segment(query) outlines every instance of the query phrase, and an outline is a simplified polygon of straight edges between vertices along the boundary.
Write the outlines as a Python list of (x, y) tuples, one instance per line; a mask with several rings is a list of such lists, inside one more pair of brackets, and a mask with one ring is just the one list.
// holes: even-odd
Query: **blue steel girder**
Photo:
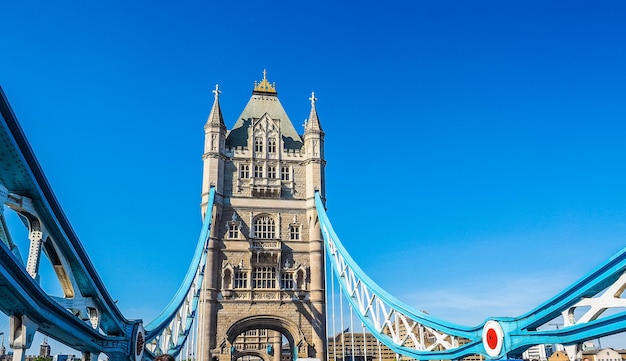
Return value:
[[(3, 291), (0, 300), (0, 309), (9, 316), (25, 317), (37, 325), (39, 331), (78, 350), (94, 353), (106, 352), (110, 359), (134, 360), (141, 357), (143, 350), (143, 329), (140, 321), (127, 320), (116, 306), (86, 253), (57, 200), (4, 94), (0, 88), (0, 192), (3, 197), (3, 202), (20, 214), (29, 223), (38, 223), (37, 227), (31, 227), (30, 231), (40, 231), (43, 250), (51, 261), (65, 292), (64, 298), (53, 297), (43, 291), (25, 269), (22, 261), (16, 257), (4, 219), (1, 223), (3, 237), (0, 248), (2, 271), (0, 279), (0, 287)], [(82, 304), (89, 309), (79, 318), (67, 309)], [(82, 318), (91, 318), (92, 324), (87, 324)], [(141, 346), (141, 354), (137, 350), (138, 342)], [(36, 272), (37, 266), (33, 265), (31, 271)], [(94, 316), (98, 322), (93, 322)]]
[[(205, 217), (192, 262), (178, 291), (162, 313), (144, 329), (141, 320), (126, 320), (108, 293), (55, 197), (12, 111), (0, 87), (0, 201), (18, 214), (28, 229), (31, 245), (27, 265), (23, 263), (17, 247), (13, 242), (2, 211), (0, 215), (0, 310), (11, 317), (17, 328), (11, 337), (11, 346), (22, 350), (31, 346), (33, 332), (38, 331), (80, 351), (94, 355), (103, 352), (112, 360), (150, 360), (164, 351), (177, 356), (186, 341), (197, 316), (212, 223), (215, 189), (211, 187)], [(46, 255), (56, 273), (64, 293), (63, 297), (49, 296), (37, 283), (39, 257), (42, 251)]]
[[(69, 312), (51, 297), (46, 297), (44, 292), (36, 281), (29, 275), (4, 243), (0, 243), (0, 264), (4, 266), (0, 268), (0, 287), (2, 295), (0, 302), (0, 309), (3, 313), (14, 316), (25, 316), (37, 325), (37, 330), (78, 350), (94, 353), (106, 352), (109, 356), (118, 359), (128, 359), (128, 350), (130, 346), (128, 338), (123, 336), (106, 336)], [(141, 324), (136, 321), (127, 323), (125, 333), (132, 334), (133, 328)]]
[[(331, 266), (345, 296), (353, 310), (368, 330), (378, 339), (395, 352), (420, 360), (458, 359), (479, 353), (491, 359), (516, 358), (527, 348), (534, 345), (556, 343), (574, 345), (583, 341), (626, 331), (626, 300), (620, 297), (626, 288), (626, 247), (607, 261), (555, 296), (522, 316), (516, 317), (492, 317), (476, 327), (467, 327), (442, 320), (408, 306), (384, 291), (361, 270), (341, 243), (330, 222), (320, 195), (316, 192), (315, 199), (316, 207)], [(564, 327), (558, 330), (537, 330), (561, 315), (564, 319)], [(580, 309), (591, 309), (577, 318)], [(572, 359), (577, 355), (567, 354)]]

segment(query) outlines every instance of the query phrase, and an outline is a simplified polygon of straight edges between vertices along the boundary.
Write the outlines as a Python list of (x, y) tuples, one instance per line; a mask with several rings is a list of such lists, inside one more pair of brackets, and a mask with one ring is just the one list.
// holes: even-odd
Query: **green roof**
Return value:
[(233, 127), (228, 133), (226, 140), (226, 145), (230, 147), (244, 146), (248, 146), (248, 128), (252, 125), (253, 121), (260, 118), (267, 113), (269, 117), (275, 120), (280, 119), (280, 129), (285, 149), (301, 149), (303, 145), (303, 141), (301, 136), (297, 132), (286, 113), (276, 94), (277, 93), (261, 92), (255, 91)]

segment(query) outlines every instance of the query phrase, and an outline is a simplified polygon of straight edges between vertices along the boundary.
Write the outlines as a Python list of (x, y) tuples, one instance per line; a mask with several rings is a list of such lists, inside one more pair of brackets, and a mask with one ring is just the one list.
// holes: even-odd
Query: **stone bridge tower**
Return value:
[(275, 84), (269, 84), (264, 70), (263, 80), (255, 84), (251, 97), (231, 130), (226, 129), (219, 103), (219, 91), (216, 85), (214, 103), (205, 126), (204, 167), (201, 208), (204, 216), (211, 185), (216, 188), (213, 225), (210, 236), (204, 285), (201, 300), (197, 356), (202, 361), (233, 361), (241, 358), (268, 361), (280, 361), (283, 341), (289, 344), (291, 356), (326, 359), (326, 336), (324, 246), (314, 202), (314, 194), (317, 190), (324, 197), (325, 183), (324, 136), (316, 110), (316, 98), (312, 93), (310, 112), (302, 135), (297, 132), (278, 99)]

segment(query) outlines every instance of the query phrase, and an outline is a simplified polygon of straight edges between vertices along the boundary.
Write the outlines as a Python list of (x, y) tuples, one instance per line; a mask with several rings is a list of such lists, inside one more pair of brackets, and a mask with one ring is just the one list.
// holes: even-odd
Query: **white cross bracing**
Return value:
[[(316, 193), (316, 206), (330, 262), (334, 269), (336, 278), (350, 306), (373, 336), (397, 353), (421, 360), (456, 359), (477, 354), (487, 355), (491, 358), (501, 358), (509, 355), (520, 356), (523, 351), (532, 345), (561, 343), (565, 346), (571, 360), (577, 355), (576, 345), (588, 340), (626, 331), (626, 299), (622, 298), (626, 287), (626, 247), (607, 261), (549, 300), (523, 315), (518, 317), (490, 317), (483, 324), (473, 327), (462, 326), (438, 319), (407, 306), (378, 287), (358, 266), (351, 258), (332, 228), (320, 196)], [(562, 329), (552, 330), (540, 329), (562, 318), (564, 323)]]
[[(608, 314), (611, 310), (626, 309), (626, 299), (621, 298), (626, 288), (626, 273), (624, 273), (610, 286), (603, 291), (599, 292), (595, 297), (590, 297), (584, 298), (574, 305), (566, 309), (562, 312), (563, 322), (563, 328), (567, 328), (572, 326), (589, 322), (598, 319), (604, 314)], [(567, 345), (565, 348), (568, 355), (572, 361), (578, 351), (576, 345)], [(576, 317), (579, 312), (578, 319)]]
[[(624, 273), (610, 286), (605, 290), (597, 295), (597, 297), (584, 298), (573, 306), (562, 312), (564, 322), (564, 326), (567, 326), (584, 323), (597, 319), (604, 313), (611, 309), (622, 308), (626, 308), (626, 299), (621, 297), (626, 287), (626, 273)], [(576, 320), (575, 311), (582, 311), (587, 310)]]
[(357, 273), (350, 267), (336, 247), (333, 239), (328, 232), (324, 229), (328, 240), (329, 256), (336, 267), (340, 284), (346, 296), (367, 328), (379, 338), (389, 337), (396, 346), (407, 347), (422, 351), (448, 350), (459, 346), (459, 338), (455, 336), (429, 326), (419, 320), (413, 319), (401, 311), (386, 303), (380, 296), (358, 277)]

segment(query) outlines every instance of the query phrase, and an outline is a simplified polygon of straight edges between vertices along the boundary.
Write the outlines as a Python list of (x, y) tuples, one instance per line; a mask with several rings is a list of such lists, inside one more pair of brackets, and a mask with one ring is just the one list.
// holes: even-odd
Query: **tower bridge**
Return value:
[[(394, 358), (429, 360), (470, 359), (475, 356), (490, 359), (518, 358), (526, 348), (539, 344), (563, 344), (571, 361), (576, 359), (582, 341), (626, 331), (626, 303), (621, 295), (626, 287), (626, 248), (619, 252), (561, 292), (519, 317), (490, 317), (477, 326), (465, 326), (442, 320), (403, 304), (372, 281), (353, 260), (335, 232), (325, 207), (325, 180), (324, 133), (317, 111), (315, 94), (311, 94), (309, 116), (301, 133), (297, 131), (280, 103), (275, 84), (268, 81), (265, 71), (262, 80), (255, 83), (250, 99), (230, 130), (226, 126), (221, 112), (219, 87), (215, 87), (213, 104), (204, 127), (205, 136), (201, 204), (203, 223), (191, 264), (177, 293), (153, 321), (130, 320), (119, 310), (64, 213), (4, 93), (0, 91), (0, 195), (3, 205), (0, 222), (0, 310), (10, 318), (9, 344), (13, 351), (13, 361), (22, 361), (36, 331), (80, 351), (84, 360), (96, 360), (100, 354), (117, 361), (148, 361), (165, 352), (182, 358), (207, 361), (320, 359), (387, 360)], [(38, 283), (41, 262), (49, 262), (61, 286), (62, 295), (48, 294)], [(17, 233), (4, 219), (10, 211), (20, 216), (28, 235), (29, 250), (20, 250), (13, 238)], [(544, 328), (562, 317), (563, 327), (552, 331)], [(355, 339), (355, 327), (364, 331)]]

